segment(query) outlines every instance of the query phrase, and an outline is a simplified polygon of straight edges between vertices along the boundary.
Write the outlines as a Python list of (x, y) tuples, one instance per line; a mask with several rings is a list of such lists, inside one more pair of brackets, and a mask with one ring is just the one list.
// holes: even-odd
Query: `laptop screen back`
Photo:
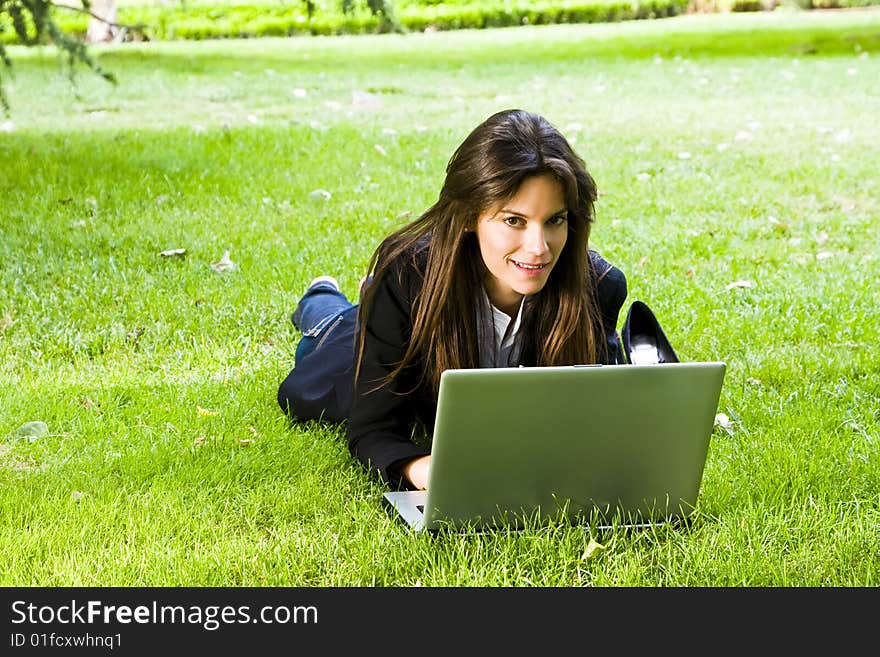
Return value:
[(689, 515), (696, 503), (725, 371), (724, 362), (699, 363), (450, 370), (442, 374), (432, 452), (432, 463), (425, 507), (425, 527), (456, 526), (524, 525), (531, 518), (544, 520), (562, 515), (574, 520), (620, 517), (623, 522), (655, 522)]

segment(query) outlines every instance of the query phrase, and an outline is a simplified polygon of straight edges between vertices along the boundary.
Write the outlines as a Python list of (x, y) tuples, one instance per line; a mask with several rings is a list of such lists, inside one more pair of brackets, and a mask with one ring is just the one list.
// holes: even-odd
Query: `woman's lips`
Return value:
[(543, 273), (546, 269), (549, 263), (525, 263), (514, 260), (510, 260), (519, 271), (528, 276), (537, 276)]

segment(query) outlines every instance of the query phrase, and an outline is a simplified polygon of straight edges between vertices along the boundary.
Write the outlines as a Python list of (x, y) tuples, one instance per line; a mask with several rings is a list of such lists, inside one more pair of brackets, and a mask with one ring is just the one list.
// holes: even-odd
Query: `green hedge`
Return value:
[(440, 30), (515, 26), (529, 24), (533, 25), (571, 23), (613, 22), (622, 20), (656, 18), (682, 14), (687, 10), (688, 0), (607, 0), (603, 2), (545, 2), (523, 3), (516, 5), (492, 3), (472, 3), (468, 5), (441, 4), (421, 7), (410, 6), (400, 12), (400, 21), (405, 29), (419, 31), (431, 28)]
[[(165, 6), (123, 6), (118, 9), (118, 22), (127, 25), (143, 25), (143, 36), (150, 40), (168, 40), (230, 38), (250, 38), (272, 36), (360, 34), (380, 32), (389, 28), (378, 17), (367, 14), (352, 15), (321, 13), (308, 20), (299, 5), (201, 5), (188, 3)], [(502, 3), (497, 1), (460, 4), (409, 5), (402, 8), (395, 17), (398, 27), (404, 31), (444, 30), (567, 23), (605, 22), (673, 16), (686, 12), (688, 0), (593, 0), (587, 1)], [(62, 29), (73, 34), (85, 35), (88, 18), (72, 12), (56, 10), (54, 19)], [(5, 30), (0, 35), (0, 39), (8, 43), (14, 42), (14, 34)]]

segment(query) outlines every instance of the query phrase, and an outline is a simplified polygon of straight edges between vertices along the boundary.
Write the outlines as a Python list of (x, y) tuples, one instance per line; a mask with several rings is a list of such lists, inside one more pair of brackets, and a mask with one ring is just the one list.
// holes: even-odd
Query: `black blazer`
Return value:
[[(348, 417), (347, 434), (350, 452), (370, 470), (377, 473), (392, 487), (408, 487), (400, 469), (408, 460), (431, 453), (427, 440), (418, 441), (418, 434), (432, 435), (436, 411), (436, 399), (428, 386), (420, 383), (420, 364), (412, 366), (385, 386), (375, 391), (375, 382), (383, 380), (402, 359), (411, 334), (410, 309), (422, 285), (427, 259), (427, 248), (413, 258), (403, 258), (378, 282), (371, 313), (366, 322), (364, 354)], [(591, 250), (589, 256), (597, 284), (597, 297), (606, 343), (605, 363), (623, 363), (623, 354), (616, 328), (619, 312), (627, 296), (627, 287), (625, 274)], [(523, 354), (523, 365), (530, 365), (528, 354)]]

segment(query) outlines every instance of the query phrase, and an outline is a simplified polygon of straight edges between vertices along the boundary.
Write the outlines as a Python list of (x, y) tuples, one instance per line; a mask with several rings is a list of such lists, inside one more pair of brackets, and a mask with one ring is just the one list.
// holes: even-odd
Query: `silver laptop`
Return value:
[(722, 361), (659, 364), (448, 370), (441, 375), (428, 490), (386, 492), (383, 498), (413, 530), (523, 528), (561, 521), (589, 524), (596, 527), (645, 526), (686, 518), (695, 509), (726, 366)]

